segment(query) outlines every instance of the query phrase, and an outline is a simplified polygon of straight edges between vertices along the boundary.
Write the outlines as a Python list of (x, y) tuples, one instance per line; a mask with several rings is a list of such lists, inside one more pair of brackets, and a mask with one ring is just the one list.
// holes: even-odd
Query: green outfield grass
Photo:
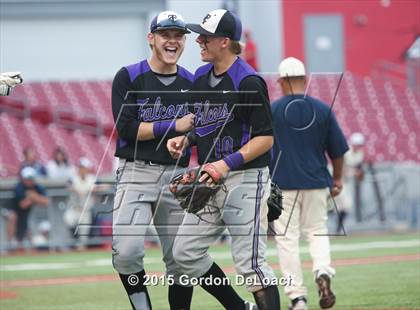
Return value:
[[(337, 296), (337, 303), (334, 309), (420, 309), (420, 260), (414, 261), (401, 261), (385, 263), (364, 263), (348, 266), (336, 266), (337, 275), (333, 281), (333, 287)], [(46, 309), (130, 309), (125, 293), (118, 281), (103, 281), (94, 283), (85, 283), (26, 287), (0, 288), (5, 291), (17, 293), (17, 298), (0, 300), (0, 309)], [(1, 282), (20, 279), (39, 279), (111, 274), (114, 272), (110, 264), (110, 253), (101, 251), (78, 253), (62, 253), (46, 255), (0, 257)], [(418, 233), (371, 236), (346, 236), (332, 238), (332, 245), (345, 248), (333, 252), (333, 259), (337, 260), (395, 255), (407, 255), (420, 253), (420, 239)], [(200, 288), (195, 287), (192, 309), (221, 309), (217, 302)], [(150, 286), (149, 289), (154, 309), (168, 309), (167, 297), (167, 286)], [(146, 267), (148, 272), (163, 272), (163, 267), (159, 249), (148, 249), (146, 259)], [(222, 267), (229, 268), (233, 266), (228, 247), (228, 245), (213, 247), (211, 252)], [(309, 293), (309, 305), (311, 309), (318, 309), (316, 288), (310, 269), (305, 269), (304, 274)], [(41, 268), (53, 267), (61, 262), (65, 268), (54, 270), (12, 270), (23, 266)], [(268, 259), (270, 263), (277, 264), (274, 242), (270, 242)], [(252, 295), (246, 291), (244, 287), (238, 286), (238, 291), (245, 299), (252, 300)], [(282, 300), (282, 309), (287, 309), (287, 301), (280, 287)], [(353, 246), (365, 245), (363, 249), (345, 249), (346, 245)], [(302, 254), (302, 261), (309, 260), (309, 254)], [(102, 266), (90, 266), (97, 261)], [(228, 274), (234, 283), (234, 274)], [(383, 248), (373, 248), (379, 244)], [(279, 277), (280, 273), (276, 270)]]

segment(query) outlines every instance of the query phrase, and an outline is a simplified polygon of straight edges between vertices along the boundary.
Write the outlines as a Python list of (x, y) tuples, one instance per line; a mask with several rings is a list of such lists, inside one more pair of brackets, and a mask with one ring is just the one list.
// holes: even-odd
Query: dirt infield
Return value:
[[(86, 276), (42, 279), (28, 279), (20, 280), (0, 281), (0, 289), (22, 287), (46, 286), (51, 285), (73, 284), (82, 283), (91, 283), (109, 281), (115, 281), (119, 280), (117, 274), (106, 274), (108, 275)], [(333, 261), (334, 267), (341, 266), (364, 265), (398, 262), (415, 261), (420, 260), (420, 254), (410, 254), (408, 255), (401, 255), (379, 256), (363, 258), (339, 259)], [(222, 268), (228, 274), (235, 273), (235, 267)], [(302, 264), (304, 268), (308, 269), (312, 267), (311, 261), (304, 261)], [(163, 275), (163, 272), (150, 272), (150, 274), (159, 275)], [(277, 270), (279, 267), (277, 264), (271, 266)], [(2, 294), (0, 294), (0, 299), (4, 298)], [(8, 293), (3, 291), (6, 295)]]
[(18, 296), (17, 292), (11, 291), (0, 291), (0, 300), (5, 299), (10, 299), (17, 298)]

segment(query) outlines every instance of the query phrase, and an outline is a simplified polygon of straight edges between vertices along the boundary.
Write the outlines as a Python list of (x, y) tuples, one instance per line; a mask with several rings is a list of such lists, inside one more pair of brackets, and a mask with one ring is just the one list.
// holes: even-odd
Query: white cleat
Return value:
[(254, 304), (250, 302), (246, 301), (245, 302), (245, 310), (258, 310), (257, 306)]

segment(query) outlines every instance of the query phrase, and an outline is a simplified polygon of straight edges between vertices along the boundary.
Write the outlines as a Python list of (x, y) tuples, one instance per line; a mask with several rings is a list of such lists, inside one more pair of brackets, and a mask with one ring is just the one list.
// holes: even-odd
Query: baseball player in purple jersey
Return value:
[(133, 309), (147, 310), (152, 308), (147, 289), (147, 276), (143, 265), (145, 235), (149, 224), (153, 222), (160, 239), (166, 271), (165, 285), (169, 286), (168, 298), (171, 310), (180, 309), (189, 309), (192, 295), (192, 287), (179, 285), (180, 270), (173, 258), (172, 246), (178, 227), (183, 218), (182, 210), (166, 186), (173, 174), (183, 171), (182, 167), (188, 167), (189, 155), (177, 162), (172, 158), (166, 148), (166, 140), (189, 131), (193, 125), (194, 115), (188, 112), (186, 90), (191, 88), (192, 74), (182, 67), (176, 64), (183, 51), (188, 30), (182, 17), (177, 13), (167, 10), (157, 15), (152, 21), (147, 38), (152, 51), (151, 57), (120, 69), (114, 79), (112, 89), (112, 108), (118, 135), (115, 156), (119, 158), (119, 166), (117, 172), (117, 186), (114, 204), (113, 221), (113, 266), (119, 274)]
[[(224, 182), (225, 190), (219, 190), (212, 201), (208, 212), (205, 208), (197, 214), (187, 213), (176, 237), (173, 250), (175, 259), (187, 277), (202, 279), (221, 279), (221, 281), (200, 282), (201, 286), (215, 297), (227, 309), (246, 309), (250, 305), (243, 301), (225, 280), (226, 276), (208, 253), (208, 249), (220, 236), (227, 227), (232, 238), (231, 249), (237, 273), (246, 279), (246, 287), (253, 294), (259, 310), (276, 310), (280, 308), (279, 295), (273, 271), (265, 260), (266, 236), (261, 220), (267, 216), (267, 210), (262, 211), (262, 199), (268, 178), (269, 151), (273, 143), (270, 107), (267, 88), (263, 79), (244, 61), (238, 57), (241, 51), (240, 40), (242, 28), (240, 19), (230, 11), (219, 9), (208, 13), (200, 24), (187, 24), (188, 29), (199, 34), (196, 40), (200, 47), (202, 60), (209, 63), (196, 70), (192, 90), (192, 101), (196, 118), (194, 131), (188, 134), (188, 138), (178, 137), (168, 141), (168, 149), (175, 158), (182, 158), (183, 151), (188, 145), (197, 144), (199, 164), (211, 163), (225, 178)], [(212, 179), (205, 173), (199, 181), (212, 185)]]

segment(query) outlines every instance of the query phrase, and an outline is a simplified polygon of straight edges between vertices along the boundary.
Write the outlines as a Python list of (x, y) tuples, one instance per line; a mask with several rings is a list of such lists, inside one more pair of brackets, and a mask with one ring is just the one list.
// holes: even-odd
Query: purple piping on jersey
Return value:
[(193, 82), (194, 78), (194, 75), (190, 72), (184, 68), (180, 66), (178, 66), (178, 75), (179, 75), (184, 78), (191, 82)]
[(235, 90), (239, 90), (239, 86), (241, 81), (248, 76), (253, 75), (257, 75), (257, 72), (248, 64), (245, 61), (238, 57), (237, 59), (228, 70), (227, 72), (228, 74), (231, 78), (234, 84)]
[(124, 147), (128, 144), (127, 141), (124, 140), (120, 138), (118, 140), (118, 144), (119, 148), (123, 148)]
[(235, 24), (235, 29), (234, 40), (236, 41), (240, 41), (242, 32), (242, 26), (241, 22), (239, 18), (236, 14), (232, 14), (233, 18), (234, 16)]
[(248, 127), (246, 123), (243, 123), (242, 128), (242, 135), (241, 146), (245, 145), (250, 139), (249, 127)]
[(214, 65), (210, 63), (205, 65), (204, 65), (198, 68), (196, 71), (194, 75), (194, 81), (195, 81), (201, 76), (202, 76), (211, 70), (213, 66)]
[(225, 123), (230, 121), (231, 120), (222, 119), (224, 120), (220, 120), (217, 122), (206, 126), (200, 127), (196, 127), (196, 134), (201, 137), (205, 136), (216, 130), (218, 128), (224, 126)]
[(130, 77), (130, 81), (132, 82), (140, 75), (145, 73), (149, 71), (151, 71), (151, 69), (147, 61), (148, 60), (144, 60), (140, 62), (135, 64), (129, 65), (124, 68), (126, 68), (128, 72)]
[(259, 239), (260, 217), (261, 194), (262, 186), (262, 171), (259, 169), (257, 179), (257, 188), (255, 208), (254, 225), (253, 245), (252, 256), (252, 269), (255, 271), (259, 278), (263, 288), (268, 287), (265, 285), (263, 280), (265, 277), (262, 271), (258, 265), (258, 253)]

